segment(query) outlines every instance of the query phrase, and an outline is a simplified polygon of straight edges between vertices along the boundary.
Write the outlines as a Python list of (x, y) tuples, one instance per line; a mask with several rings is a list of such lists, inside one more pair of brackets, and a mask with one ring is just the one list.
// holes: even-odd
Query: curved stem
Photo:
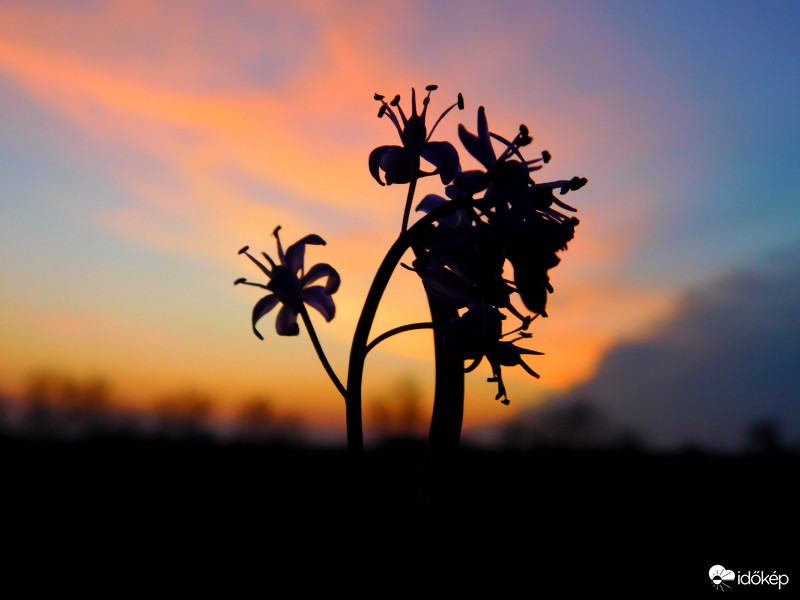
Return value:
[(365, 352), (367, 353), (371, 350), (378, 344), (388, 338), (400, 333), (408, 331), (424, 329), (432, 329), (435, 325), (431, 322), (424, 322), (420, 323), (408, 324), (394, 328), (380, 335), (367, 345)]
[(348, 369), (346, 405), (346, 416), (348, 449), (355, 457), (363, 454), (363, 436), (361, 408), (362, 404), (361, 391), (364, 368), (370, 331), (382, 296), (394, 271), (405, 253), (416, 240), (420, 232), (435, 222), (461, 209), (471, 206), (474, 202), (470, 197), (466, 196), (449, 201), (438, 207), (419, 220), (405, 232), (401, 234), (388, 251), (378, 269), (371, 285), (355, 330)]
[(317, 336), (315, 330), (308, 314), (307, 309), (303, 306), (300, 315), (305, 325), (318, 356), (329, 377), (345, 400), (347, 400), (347, 392), (328, 361)]

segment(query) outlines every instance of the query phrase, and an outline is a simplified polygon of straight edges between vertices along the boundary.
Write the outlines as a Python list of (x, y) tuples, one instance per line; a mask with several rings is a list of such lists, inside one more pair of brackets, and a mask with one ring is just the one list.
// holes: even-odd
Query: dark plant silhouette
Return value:
[[(465, 109), (462, 95), (440, 115), (429, 130), (426, 122), (431, 96), (437, 86), (429, 85), (418, 111), (416, 92), (412, 87), (410, 115), (401, 108), (399, 94), (387, 103), (383, 94), (373, 96), (380, 104), (378, 118), (388, 117), (400, 136), (400, 145), (383, 145), (369, 153), (368, 170), (381, 186), (408, 185), (399, 236), (389, 248), (371, 284), (354, 333), (346, 382), (344, 386), (326, 359), (305, 306), (310, 303), (329, 322), (336, 312), (331, 296), (339, 287), (339, 274), (326, 263), (303, 271), (304, 245), (325, 243), (319, 236), (309, 234), (283, 252), (277, 232), (279, 264), (264, 253), (269, 268), (251, 255), (248, 247), (241, 249), (269, 279), (265, 285), (240, 279), (234, 283), (257, 286), (271, 292), (256, 304), (252, 317), (254, 332), (257, 321), (280, 303), (276, 327), (278, 335), (296, 335), (299, 331), (297, 316), (301, 317), (324, 368), (345, 400), (348, 447), (357, 464), (364, 451), (361, 390), (366, 355), (386, 338), (411, 330), (432, 329), (436, 375), (433, 410), (420, 499), (424, 506), (435, 493), (435, 487), (445, 478), (459, 444), (463, 416), (464, 374), (476, 369), (485, 358), (490, 368), (489, 382), (497, 384), (496, 399), (509, 404), (502, 368), (519, 366), (534, 377), (539, 377), (524, 359), (541, 353), (521, 345), (531, 337), (530, 326), (537, 316), (547, 317), (547, 297), (553, 290), (548, 272), (560, 262), (557, 253), (566, 249), (578, 223), (573, 208), (559, 197), (583, 187), (588, 181), (580, 177), (543, 183), (534, 181), (531, 175), (552, 159), (547, 150), (531, 160), (523, 157), (523, 148), (533, 141), (525, 124), (510, 140), (490, 130), (484, 106), (478, 109), (476, 134), (460, 124), (458, 134), (461, 143), (483, 168), (463, 171), (457, 150), (450, 142), (431, 140), (438, 123), (454, 108)], [(409, 249), (415, 256), (405, 267), (419, 274), (431, 312), (430, 322), (402, 324), (369, 340), (375, 315), (390, 278)], [(418, 179), (437, 175), (444, 186), (443, 195), (427, 194), (416, 207), (424, 216), (409, 224)], [(326, 276), (325, 286), (310, 284)], [(506, 263), (511, 264), (511, 278), (506, 271)]]

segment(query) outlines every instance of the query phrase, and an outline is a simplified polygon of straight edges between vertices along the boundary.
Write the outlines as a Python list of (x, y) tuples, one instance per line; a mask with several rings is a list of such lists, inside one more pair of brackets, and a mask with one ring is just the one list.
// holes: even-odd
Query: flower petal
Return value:
[(466, 194), (475, 194), (489, 187), (490, 181), (488, 174), (482, 171), (474, 170), (458, 173), (455, 177), (454, 184), (457, 189)]
[(415, 156), (414, 152), (400, 147), (395, 147), (388, 150), (382, 157), (380, 161), (380, 167), (385, 173), (386, 184), (389, 185), (396, 183), (404, 184), (410, 182), (414, 164)]
[(447, 199), (435, 194), (428, 194), (417, 204), (416, 210), (422, 212), (429, 213), (440, 206), (447, 202)]
[(321, 237), (315, 234), (310, 234), (290, 246), (285, 253), (285, 264), (292, 273), (296, 273), (303, 267), (304, 257), (305, 245), (325, 245), (326, 243)]
[(421, 156), (427, 161), (437, 167), (442, 183), (446, 184), (453, 180), (459, 168), (459, 156), (454, 146), (448, 142), (429, 142), (424, 145), (422, 149)]
[(278, 304), (278, 298), (273, 294), (268, 294), (259, 300), (254, 307), (252, 317), (252, 327), (255, 334), (260, 340), (264, 338), (256, 328), (256, 324), (261, 318), (272, 310)]
[(335, 305), (333, 300), (329, 294), (325, 290), (324, 286), (311, 286), (303, 290), (302, 295), (303, 301), (314, 308), (329, 322), (335, 317)]
[(478, 113), (478, 136), (474, 135), (467, 131), (463, 125), (459, 125), (458, 130), (459, 137), (462, 143), (469, 153), (485, 167), (488, 169), (496, 162), (496, 157), (492, 146), (484, 107), (480, 106)]
[(461, 308), (472, 302), (474, 286), (458, 274), (442, 265), (432, 264), (426, 264), (425, 259), (417, 259), (412, 264), (423, 282), (427, 291), (436, 298), (438, 304), (448, 308)]
[(279, 335), (286, 336), (294, 336), (299, 334), (299, 327), (297, 323), (297, 314), (288, 307), (284, 305), (279, 312), (276, 321), (276, 330)]
[(372, 175), (381, 186), (385, 185), (380, 176), (380, 171), (379, 167), (384, 154), (391, 149), (398, 148), (398, 146), (387, 145), (376, 148), (369, 154), (369, 170)]
[(314, 282), (323, 277), (328, 277), (324, 288), (325, 292), (329, 295), (335, 293), (338, 289), (341, 281), (338, 273), (331, 265), (324, 263), (319, 263), (311, 267), (301, 281), (301, 286), (305, 288), (309, 284)]

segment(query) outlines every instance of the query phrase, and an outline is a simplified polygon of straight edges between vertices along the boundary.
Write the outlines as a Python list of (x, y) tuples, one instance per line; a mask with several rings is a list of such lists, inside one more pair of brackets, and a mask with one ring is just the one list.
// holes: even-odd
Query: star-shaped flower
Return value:
[[(280, 226), (272, 232), (277, 241), (278, 263), (274, 262), (266, 253), (261, 253), (269, 264), (269, 268), (250, 254), (247, 245), (238, 252), (244, 254), (259, 267), (269, 280), (266, 285), (247, 281), (243, 278), (238, 279), (234, 284), (244, 284), (262, 288), (270, 292), (256, 303), (252, 316), (252, 326), (256, 337), (264, 338), (256, 328), (257, 322), (280, 303), (282, 306), (278, 313), (276, 321), (276, 330), (279, 335), (289, 336), (298, 335), (299, 331), (297, 316), (305, 311), (305, 304), (313, 306), (329, 323), (335, 315), (335, 306), (331, 296), (337, 291), (340, 284), (340, 277), (334, 268), (324, 263), (314, 265), (306, 272), (304, 268), (305, 245), (326, 245), (326, 241), (314, 233), (289, 246), (284, 253), (278, 233)], [(323, 278), (327, 278), (324, 285), (310, 285)]]
[[(424, 100), (421, 114), (417, 114), (415, 91), (412, 87), (412, 114), (408, 119), (399, 104), (400, 96), (396, 96), (388, 105), (383, 96), (375, 93), (375, 99), (382, 102), (378, 117), (387, 116), (395, 126), (401, 138), (402, 146), (392, 145), (380, 146), (371, 152), (369, 158), (369, 171), (380, 185), (389, 185), (393, 183), (410, 183), (420, 156), (435, 167), (434, 172), (418, 172), (419, 177), (439, 174), (443, 183), (448, 184), (459, 170), (459, 158), (456, 149), (448, 142), (440, 142), (430, 141), (433, 131), (444, 116), (456, 106), (463, 110), (463, 97), (459, 94), (457, 102), (445, 110), (428, 133), (425, 121), (431, 92), (436, 89), (437, 85), (430, 85), (425, 88), (428, 93)], [(396, 107), (401, 119), (399, 121), (391, 107)], [(384, 172), (385, 182), (381, 180), (380, 171)]]

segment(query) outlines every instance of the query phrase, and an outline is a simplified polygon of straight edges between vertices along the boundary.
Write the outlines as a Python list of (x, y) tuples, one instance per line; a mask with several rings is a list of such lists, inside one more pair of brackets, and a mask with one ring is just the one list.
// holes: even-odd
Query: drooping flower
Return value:
[[(383, 95), (375, 94), (374, 98), (382, 103), (378, 117), (388, 116), (399, 133), (402, 145), (384, 145), (373, 150), (369, 156), (369, 171), (380, 185), (390, 185), (394, 183), (410, 183), (420, 156), (436, 168), (433, 172), (420, 171), (417, 175), (421, 177), (438, 174), (445, 185), (453, 180), (459, 168), (459, 158), (455, 147), (447, 141), (431, 141), (431, 137), (436, 127), (443, 117), (455, 107), (464, 108), (463, 96), (459, 93), (457, 102), (446, 109), (428, 133), (425, 121), (431, 92), (437, 89), (437, 85), (430, 85), (425, 88), (428, 93), (424, 99), (422, 112), (417, 115), (416, 92), (412, 87), (412, 112), (408, 119), (399, 104), (400, 96), (395, 96), (391, 103), (386, 103)], [(399, 121), (392, 107), (396, 108), (400, 117)], [(385, 184), (380, 175), (382, 170), (384, 174)]]
[(568, 242), (573, 238), (578, 219), (573, 217), (559, 220), (540, 215), (525, 220), (510, 231), (507, 249), (508, 258), (513, 267), (515, 284), (522, 301), (529, 310), (547, 317), (546, 306), (548, 294), (554, 292), (548, 272), (561, 262), (556, 252), (566, 249)]
[(475, 369), (485, 356), (492, 369), (492, 376), (487, 380), (498, 384), (496, 399), (502, 399), (502, 404), (509, 404), (502, 376), (502, 366), (522, 366), (524, 370), (534, 377), (539, 378), (538, 374), (523, 361), (522, 355), (542, 355), (540, 352), (517, 346), (513, 343), (521, 339), (527, 338), (531, 335), (523, 332), (515, 339), (508, 341), (501, 339), (511, 334), (527, 329), (532, 319), (524, 318), (520, 327), (506, 334), (502, 334), (502, 323), (505, 317), (497, 308), (486, 302), (472, 304), (465, 313), (451, 321), (449, 331), (445, 338), (445, 348), (450, 355), (460, 359), (473, 361), (464, 371), (469, 372)]
[[(258, 321), (279, 304), (282, 305), (276, 318), (276, 330), (279, 335), (290, 336), (299, 334), (297, 317), (304, 309), (305, 304), (312, 306), (329, 322), (335, 317), (335, 306), (331, 295), (337, 291), (340, 284), (340, 277), (334, 268), (324, 263), (315, 264), (306, 272), (304, 266), (305, 245), (326, 245), (326, 241), (314, 233), (289, 246), (284, 253), (278, 233), (280, 225), (273, 232), (277, 242), (278, 264), (267, 253), (261, 253), (268, 263), (269, 267), (250, 255), (247, 245), (238, 252), (244, 254), (266, 275), (269, 281), (266, 285), (248, 281), (244, 278), (237, 279), (234, 284), (244, 284), (265, 289), (271, 292), (258, 301), (253, 309), (252, 322), (253, 331), (259, 339), (264, 339), (256, 327)], [(324, 285), (310, 285), (323, 278), (327, 278)]]

